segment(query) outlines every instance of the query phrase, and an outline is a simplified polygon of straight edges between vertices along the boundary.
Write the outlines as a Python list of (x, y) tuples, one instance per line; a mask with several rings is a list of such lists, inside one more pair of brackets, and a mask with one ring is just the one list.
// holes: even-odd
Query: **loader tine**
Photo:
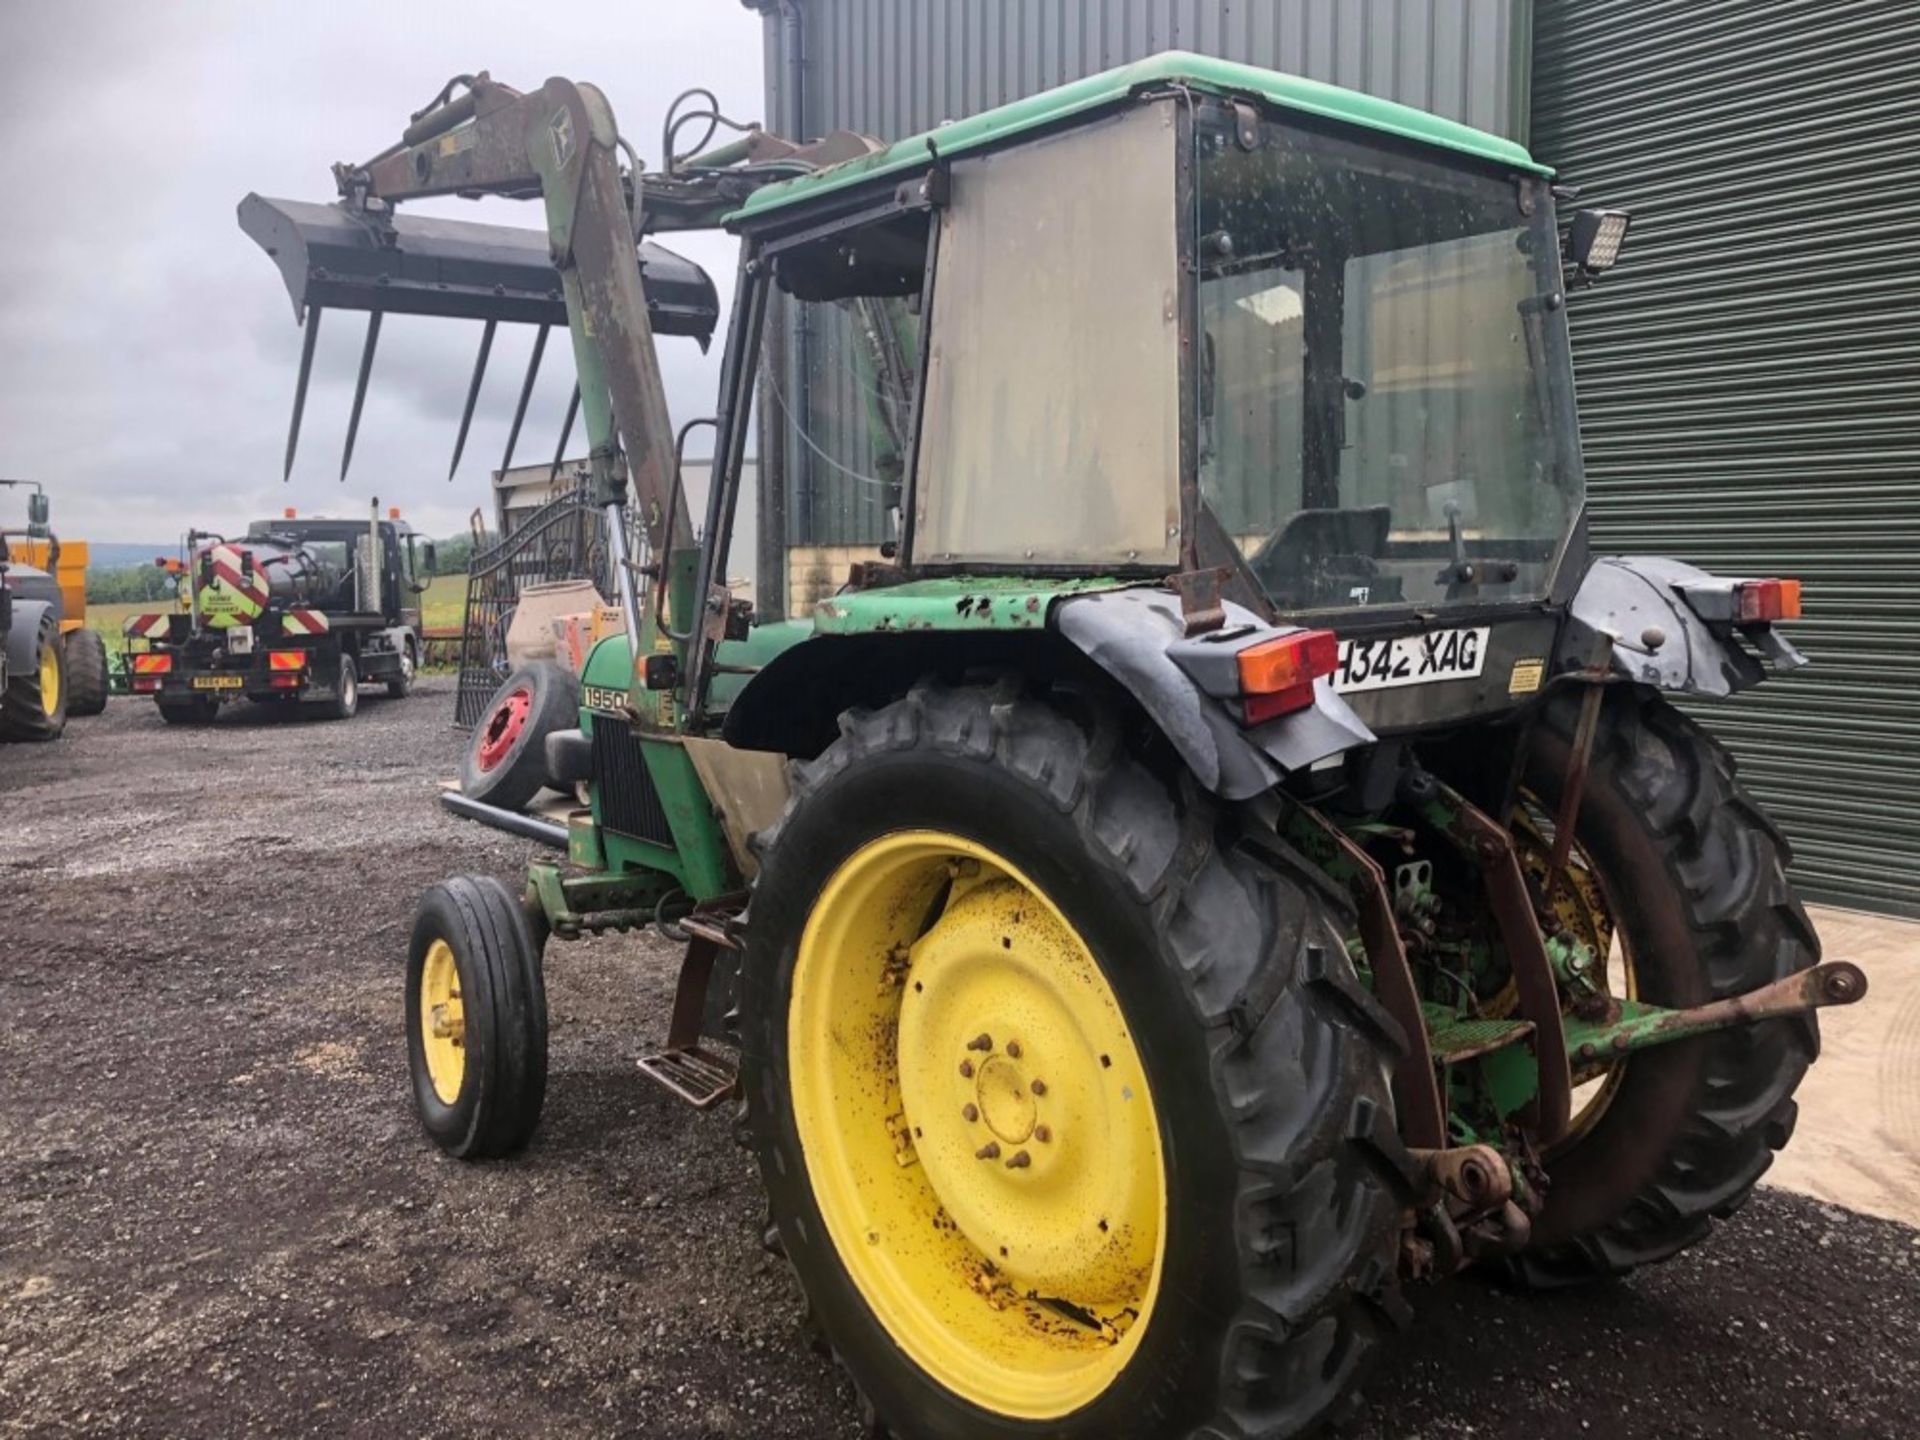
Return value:
[(517, 441), (541, 363), (550, 328), (548, 324), (541, 324), (537, 330), (531, 357), (510, 428), (500, 469), (503, 472), (510, 468)]
[(463, 412), (448, 477), (452, 481), (463, 453), (497, 327), (497, 321), (489, 319), (485, 324), (478, 354)]
[(344, 482), (350, 465), (382, 322), (383, 312), (374, 310), (369, 312), (368, 326), (360, 364), (340, 469), (340, 480)]
[(576, 382), (571, 394), (562, 429), (551, 467), (550, 478), (557, 478), (564, 455), (581, 401), (580, 385)]
[(311, 373), (322, 310), (318, 305), (309, 308), (306, 315), (305, 332), (286, 447), (283, 474), (283, 483), (289, 482), (295, 457)]

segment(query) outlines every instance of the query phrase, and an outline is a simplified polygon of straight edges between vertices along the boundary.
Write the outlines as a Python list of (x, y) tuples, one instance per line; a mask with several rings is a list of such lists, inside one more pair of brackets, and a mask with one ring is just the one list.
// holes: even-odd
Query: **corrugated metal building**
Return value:
[[(1920, 158), (1911, 118), (1920, 106), (1920, 7), (1894, 0), (847, 0), (747, 0), (766, 15), (767, 120), (788, 135), (849, 128), (893, 139), (1169, 47), (1207, 52), (1377, 93), (1525, 141), (1595, 202), (1628, 207), (1636, 217), (1625, 264), (1571, 309), (1597, 546), (1670, 553), (1725, 572), (1800, 574), (1810, 618), (1794, 632), (1816, 666), (1716, 709), (1712, 721), (1796, 846), (1798, 880), (1810, 895), (1920, 915), (1920, 602), (1905, 565), (1920, 554), (1920, 344)], [(769, 425), (762, 448), (771, 525), (763, 536), (762, 575), (786, 542), (789, 603), (805, 603), (817, 578), (881, 538), (885, 500), (865, 432), (832, 431), (854, 378), (835, 316), (789, 315), (779, 405), (809, 426)]]

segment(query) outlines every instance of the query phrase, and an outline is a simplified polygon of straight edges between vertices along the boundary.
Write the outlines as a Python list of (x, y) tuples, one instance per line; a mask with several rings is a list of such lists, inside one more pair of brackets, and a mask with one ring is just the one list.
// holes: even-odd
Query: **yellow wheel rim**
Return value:
[[(1570, 848), (1567, 864), (1549, 900), (1558, 922), (1599, 959), (1601, 971), (1597, 977), (1608, 994), (1617, 999), (1638, 1000), (1639, 990), (1633, 955), (1619, 926), (1594, 864), (1577, 841)], [(1558, 1153), (1589, 1134), (1606, 1113), (1624, 1081), (1629, 1061), (1623, 1057), (1576, 1067), (1572, 1114), (1567, 1133), (1555, 1147)], [(1512, 819), (1517, 852), (1525, 870), (1538, 884), (1544, 884), (1552, 853), (1551, 822), (1537, 809), (1539, 802), (1528, 793)]]
[(434, 1091), (441, 1102), (451, 1106), (458, 1098), (464, 1073), (464, 1010), (457, 967), (452, 947), (443, 939), (433, 940), (424, 961), (420, 984), (420, 1023), (425, 1061)]
[(58, 714), (61, 697), (61, 674), (58, 655), (55, 648), (59, 641), (53, 638), (44, 646), (39, 659), (38, 670), (43, 712), (49, 717)]
[(1161, 1282), (1168, 1188), (1148, 1078), (1117, 1000), (1087, 945), (1049, 898), (1013, 866), (981, 845), (937, 831), (882, 836), (846, 859), (822, 890), (800, 940), (788, 1020), (791, 1102), (813, 1194), (839, 1257), (873, 1314), (912, 1361), (947, 1390), (994, 1414), (1029, 1420), (1057, 1419), (1093, 1401), (1123, 1372), (1143, 1336)]

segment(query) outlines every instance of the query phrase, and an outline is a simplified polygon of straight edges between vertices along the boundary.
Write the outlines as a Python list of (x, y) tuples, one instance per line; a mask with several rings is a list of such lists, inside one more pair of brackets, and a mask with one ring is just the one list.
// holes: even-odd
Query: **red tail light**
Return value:
[(269, 681), (270, 687), (278, 689), (297, 688), (301, 683), (302, 678), (298, 673), (293, 674), (276, 674), (271, 676)]
[(1738, 614), (1741, 623), (1769, 622), (1801, 618), (1801, 582), (1797, 579), (1769, 578), (1742, 583), (1738, 588)]
[(1237, 656), (1245, 722), (1250, 726), (1312, 705), (1315, 680), (1333, 674), (1338, 664), (1338, 639), (1332, 631), (1300, 631), (1244, 649)]
[(136, 676), (132, 681), (132, 690), (136, 693), (153, 693), (159, 690), (161, 681), (154, 678), (145, 678)]

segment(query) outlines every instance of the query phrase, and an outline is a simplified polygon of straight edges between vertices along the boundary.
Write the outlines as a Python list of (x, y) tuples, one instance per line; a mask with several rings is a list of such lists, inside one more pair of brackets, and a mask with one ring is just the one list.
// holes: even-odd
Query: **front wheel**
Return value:
[[(1731, 756), (1696, 725), (1654, 694), (1623, 689), (1609, 693), (1601, 715), (1568, 870), (1554, 894), (1555, 909), (1566, 928), (1605, 959), (1613, 995), (1672, 1008), (1686, 1008), (1758, 988), (1818, 962), (1818, 940), (1785, 875), (1787, 844), (1737, 783)], [(1711, 1221), (1737, 1211), (1791, 1133), (1796, 1112), (1792, 1095), (1818, 1050), (1817, 1020), (1808, 1014), (1710, 1033), (1608, 1062), (1576, 1064), (1576, 1106), (1571, 1136), (1546, 1157), (1548, 1201), (1512, 1271), (1528, 1286), (1554, 1287), (1622, 1272), (1674, 1255), (1707, 1235)], [(1571, 752), (1578, 701), (1568, 696), (1548, 707), (1536, 728), (1515, 840), (1530, 871), (1541, 877)]]
[(1170, 789), (1110, 741), (1098, 745), (1056, 708), (1005, 691), (924, 687), (878, 713), (843, 716), (843, 737), (802, 772), (784, 818), (765, 836), (742, 980), (741, 1037), (746, 1124), (769, 1196), (772, 1233), (793, 1265), (827, 1339), (883, 1422), (901, 1437), (1086, 1440), (1176, 1434), (1294, 1436), (1339, 1404), (1393, 1313), (1400, 1196), (1377, 1149), (1396, 1143), (1388, 1080), (1391, 1026), (1356, 983), (1342, 939), (1346, 918), (1313, 882), (1226, 840), (1232, 820), (1190, 786)]
[(522, 909), (497, 879), (460, 875), (431, 887), (421, 900), (410, 941), (406, 977), (406, 1032), (416, 1110), (429, 1136), (446, 1152), (463, 1160), (505, 1155), (524, 1146), (536, 1128), (544, 1102), (547, 1068), (547, 1012), (539, 955)]
[(417, 662), (413, 643), (409, 638), (400, 650), (398, 671), (386, 681), (388, 698), (398, 699), (405, 698), (412, 693), (417, 673)]

